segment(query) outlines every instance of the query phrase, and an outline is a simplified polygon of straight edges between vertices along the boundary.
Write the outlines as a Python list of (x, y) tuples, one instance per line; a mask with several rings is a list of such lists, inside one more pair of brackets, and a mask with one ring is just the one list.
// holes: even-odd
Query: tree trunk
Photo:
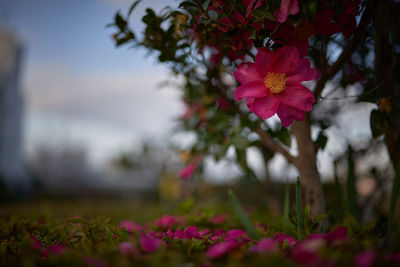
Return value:
[(311, 137), (311, 126), (308, 116), (301, 122), (295, 122), (292, 127), (292, 132), (295, 137), (297, 142), (298, 152), (299, 153), (295, 164), (298, 170), (300, 178), (303, 205), (310, 204), (310, 213), (311, 217), (326, 213), (325, 199), (322, 185), (317, 166), (317, 152)]
[[(393, 82), (393, 76), (394, 71), (393, 66), (393, 58), (394, 58), (392, 46), (390, 42), (390, 31), (391, 27), (390, 20), (393, 1), (389, 0), (380, 1), (376, 9), (374, 29), (375, 55), (375, 72), (378, 84), (380, 85), (378, 89), (379, 96), (388, 98), (391, 103), (391, 107), (400, 108), (400, 94)], [(385, 141), (390, 157), (392, 163), (395, 168), (400, 159), (400, 125), (399, 121), (391, 117), (389, 119), (388, 126), (385, 133)]]
[(282, 195), (277, 191), (277, 187), (276, 184), (271, 181), (270, 176), (269, 169), (269, 165), (271, 158), (271, 152), (264, 147), (261, 147), (261, 152), (263, 156), (264, 165), (265, 167), (265, 179), (264, 179), (262, 184), (265, 189), (267, 196), (268, 205), (269, 211), (270, 211), (272, 216), (277, 217), (281, 215), (283, 210), (281, 205), (282, 201)]

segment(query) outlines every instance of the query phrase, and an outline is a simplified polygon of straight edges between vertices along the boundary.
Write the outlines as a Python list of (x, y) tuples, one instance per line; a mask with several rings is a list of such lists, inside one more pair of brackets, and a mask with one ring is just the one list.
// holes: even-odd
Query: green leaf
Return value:
[(268, 7), (264, 6), (262, 7), (260, 7), (251, 12), (252, 16), (255, 16), (253, 17), (257, 19), (255, 20), (264, 20), (266, 18), (275, 21), (275, 18), (271, 12)]
[(328, 137), (323, 133), (325, 132), (321, 131), (318, 136), (316, 141), (315, 142), (318, 146), (319, 148), (323, 150), (326, 146), (328, 139)]
[(275, 131), (275, 136), (284, 144), (289, 147), (291, 146), (291, 138), (289, 132), (286, 127), (281, 127), (276, 133)]
[(307, 204), (304, 211), (304, 221), (307, 222), (309, 220), (310, 216), (310, 205), (308, 202)]
[(299, 176), (297, 176), (296, 187), (296, 202), (297, 220), (298, 238), (300, 241), (302, 237), (301, 232), (302, 234), (302, 220), (301, 201), (301, 191), (300, 180)]
[(236, 135), (231, 138), (231, 142), (237, 149), (242, 150), (246, 149), (249, 145), (249, 141), (244, 137), (240, 135)]
[(128, 19), (135, 8), (141, 1), (142, 0), (138, 0), (134, 2), (129, 9), (127, 15), (127, 17)]
[(230, 200), (235, 211), (240, 220), (250, 237), (257, 240), (259, 237), (255, 230), (254, 226), (253, 225), (244, 210), (236, 196), (232, 190), (229, 190), (228, 193)]
[(400, 191), (400, 160), (397, 164), (396, 171), (393, 183), (391, 195), (390, 199), (390, 203), (388, 221), (388, 225), (387, 234), (388, 238), (391, 238), (394, 234), (393, 220), (394, 218), (396, 207), (397, 201), (399, 197)]
[(205, 10), (207, 10), (210, 4), (211, 0), (207, 0), (203, 3), (202, 8)]
[(208, 10), (208, 15), (211, 19), (215, 21), (218, 20), (218, 12), (214, 10)]
[(384, 134), (387, 128), (388, 124), (387, 118), (386, 118), (385, 114), (381, 113), (379, 110), (375, 109), (371, 111), (370, 118), (370, 126), (373, 138), (376, 138)]
[(313, 219), (313, 220), (315, 223), (319, 223), (321, 221), (325, 220), (327, 216), (326, 214), (322, 214), (315, 216)]
[(179, 4), (178, 8), (194, 7), (198, 7), (198, 4), (196, 2), (192, 1), (183, 1), (183, 2)]
[(126, 28), (127, 24), (127, 23), (123, 17), (121, 16), (119, 12), (118, 11), (115, 15), (115, 24), (119, 29), (122, 32), (124, 32)]

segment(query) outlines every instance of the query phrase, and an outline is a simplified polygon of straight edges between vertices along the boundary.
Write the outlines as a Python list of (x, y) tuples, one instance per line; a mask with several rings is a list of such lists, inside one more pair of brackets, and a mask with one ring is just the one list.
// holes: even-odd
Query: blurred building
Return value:
[(23, 99), (20, 89), (20, 84), (22, 52), (22, 46), (18, 39), (10, 32), (0, 28), (0, 179), (5, 185), (15, 190), (27, 190), (30, 186), (30, 180), (27, 174), (24, 162), (23, 154), (22, 137)]

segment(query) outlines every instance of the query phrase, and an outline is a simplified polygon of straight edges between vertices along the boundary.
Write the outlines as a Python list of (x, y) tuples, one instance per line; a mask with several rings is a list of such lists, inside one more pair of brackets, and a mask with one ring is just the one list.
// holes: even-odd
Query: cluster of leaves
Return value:
[[(254, 130), (258, 126), (283, 146), (291, 147), (291, 136), (289, 131), (278, 123), (262, 121), (251, 113), (241, 104), (233, 101), (233, 93), (237, 86), (231, 75), (239, 63), (248, 60), (254, 60), (255, 51), (259, 46), (274, 49), (283, 45), (290, 45), (298, 47), (301, 53), (310, 57), (317, 68), (321, 71), (328, 69), (335, 57), (326, 56), (333, 51), (342, 49), (356, 27), (356, 16), (365, 9), (366, 1), (326, 1), (312, 0), (302, 1), (300, 12), (294, 15), (289, 15), (287, 20), (279, 24), (275, 15), (283, 1), (209, 1), (190, 1), (181, 1), (177, 9), (167, 7), (157, 14), (149, 7), (142, 19), (145, 25), (145, 29), (142, 35), (135, 35), (129, 25), (129, 17), (140, 1), (134, 1), (126, 16), (117, 13), (113, 24), (118, 30), (114, 36), (117, 46), (124, 44), (131, 44), (135, 47), (143, 47), (158, 54), (158, 60), (169, 65), (174, 73), (183, 77), (183, 100), (187, 107), (187, 111), (181, 120), (183, 128), (196, 134), (197, 140), (189, 152), (193, 157), (211, 155), (217, 160), (225, 157), (229, 147), (234, 146), (236, 154), (235, 160), (249, 178), (254, 176), (246, 161), (246, 151), (250, 146), (260, 149), (266, 163), (275, 153), (262, 145)], [(367, 58), (373, 48), (368, 42), (363, 42), (352, 57), (347, 58), (342, 70), (336, 76), (333, 83), (344, 89), (355, 83), (363, 84), (360, 101), (379, 102), (380, 96), (370, 87), (375, 85), (372, 67)], [(328, 140), (326, 130), (330, 127), (339, 105), (327, 105), (312, 118), (312, 123), (321, 129), (315, 141), (317, 148), (324, 149)], [(389, 115), (381, 110), (371, 112), (371, 126), (374, 137), (382, 134), (387, 127), (388, 119), (381, 117)]]

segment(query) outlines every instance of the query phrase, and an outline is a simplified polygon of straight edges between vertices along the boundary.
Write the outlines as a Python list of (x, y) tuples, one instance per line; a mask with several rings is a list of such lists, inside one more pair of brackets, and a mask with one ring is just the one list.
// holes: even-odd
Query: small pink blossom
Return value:
[(341, 244), (341, 243), (349, 241), (347, 234), (347, 228), (343, 226), (340, 226), (328, 233), (312, 234), (309, 235), (309, 239), (325, 239), (329, 246), (330, 245), (334, 245)]
[(164, 229), (166, 229), (170, 228), (174, 226), (178, 226), (186, 224), (185, 223), (185, 218), (182, 216), (178, 216), (164, 215), (164, 216), (157, 220), (156, 223), (157, 227)]
[(228, 241), (230, 240), (234, 240), (248, 242), (250, 241), (250, 238), (248, 237), (246, 232), (242, 230), (233, 229), (229, 231), (228, 231), (224, 237), (224, 240)]
[(286, 240), (289, 246), (294, 246), (297, 242), (297, 241), (294, 237), (290, 236), (287, 236), (286, 233), (282, 232), (283, 233), (276, 234), (274, 235), (274, 239), (281, 243), (284, 243)]
[(274, 14), (276, 18), (279, 23), (282, 23), (286, 21), (289, 14), (291, 15), (295, 15), (300, 12), (300, 8), (298, 2), (298, 0), (282, 0), (281, 3), (280, 7)]
[(194, 238), (196, 239), (200, 239), (202, 238), (198, 230), (197, 231), (197, 227), (193, 225), (192, 225), (188, 227), (184, 230), (183, 235), (185, 236), (183, 237), (190, 239)]
[(135, 232), (144, 230), (144, 228), (138, 224), (135, 223), (129, 220), (124, 220), (120, 222), (120, 228), (128, 232)]
[(301, 242), (297, 247), (302, 249), (303, 250), (311, 252), (316, 252), (325, 247), (327, 243), (325, 239), (318, 238), (316, 239), (308, 239)]
[(201, 236), (205, 236), (210, 234), (210, 229), (202, 229), (204, 230), (200, 230), (199, 233)]
[(284, 127), (289, 126), (294, 120), (301, 121), (304, 117), (306, 112), (312, 110), (312, 105), (315, 101), (313, 93), (306, 87), (301, 84), (303, 81), (307, 81), (315, 79), (317, 75), (316, 69), (310, 68), (310, 62), (304, 58), (300, 58), (298, 49), (294, 47), (285, 46), (274, 51), (264, 48), (259, 48), (254, 63), (249, 62), (240, 64), (234, 74), (235, 78), (241, 85), (235, 90), (235, 99), (239, 101), (246, 97), (246, 103), (250, 111), (263, 119), (268, 119), (276, 113), (280, 119)]
[(375, 251), (371, 250), (369, 251), (362, 252), (358, 254), (357, 254), (354, 260), (355, 265), (358, 267), (368, 267), (372, 265), (377, 257), (377, 253)]
[(224, 242), (216, 244), (210, 247), (206, 253), (206, 257), (211, 259), (218, 258), (226, 254), (230, 251), (240, 246), (242, 244), (241, 243), (235, 240), (229, 240)]

